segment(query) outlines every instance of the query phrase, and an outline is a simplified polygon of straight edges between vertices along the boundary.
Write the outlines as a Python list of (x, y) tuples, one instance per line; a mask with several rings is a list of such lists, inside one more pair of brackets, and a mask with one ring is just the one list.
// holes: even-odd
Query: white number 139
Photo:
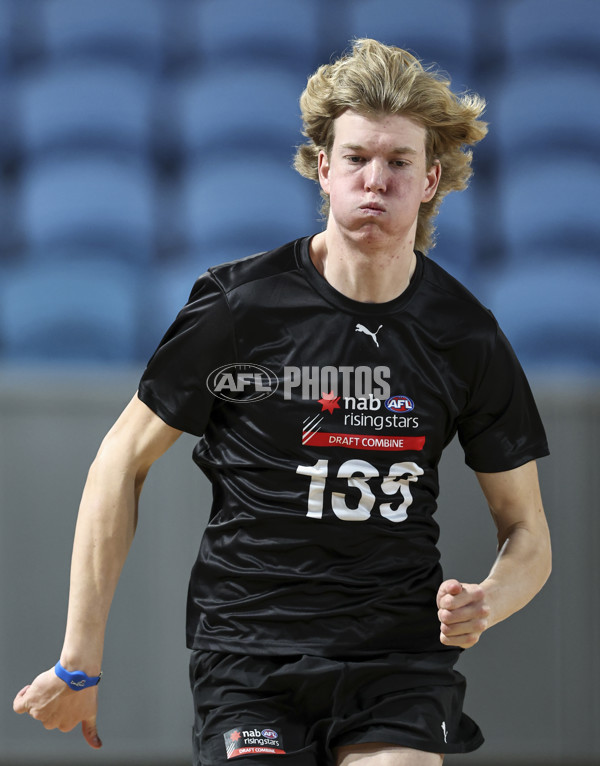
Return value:
[[(368, 481), (380, 477), (379, 471), (371, 463), (358, 459), (345, 461), (340, 467), (336, 476), (340, 479), (346, 479), (349, 487), (356, 488), (361, 492), (358, 506), (354, 508), (348, 507), (345, 494), (340, 492), (332, 492), (332, 509), (336, 516), (344, 521), (363, 521), (369, 519), (376, 500)], [(424, 472), (415, 462), (393, 463), (388, 474), (381, 482), (381, 489), (386, 495), (393, 496), (400, 493), (403, 502), (380, 503), (379, 510), (381, 515), (393, 522), (401, 522), (407, 519), (407, 511), (413, 501), (409, 483), (417, 481)], [(326, 484), (328, 476), (328, 460), (322, 459), (312, 466), (298, 466), (296, 473), (310, 477), (307, 517), (322, 519)]]

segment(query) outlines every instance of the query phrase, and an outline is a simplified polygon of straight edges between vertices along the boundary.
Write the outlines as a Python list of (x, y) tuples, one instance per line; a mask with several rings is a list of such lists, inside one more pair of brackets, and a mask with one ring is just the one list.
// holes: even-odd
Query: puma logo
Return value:
[(376, 346), (379, 348), (379, 344), (376, 337), (378, 332), (383, 328), (381, 324), (374, 333), (369, 330), (362, 324), (357, 324), (355, 330), (357, 332), (361, 332), (371, 336)]
[(443, 722), (442, 722), (441, 726), (443, 733), (444, 738), (444, 742), (447, 743), (448, 729), (447, 729), (445, 721)]

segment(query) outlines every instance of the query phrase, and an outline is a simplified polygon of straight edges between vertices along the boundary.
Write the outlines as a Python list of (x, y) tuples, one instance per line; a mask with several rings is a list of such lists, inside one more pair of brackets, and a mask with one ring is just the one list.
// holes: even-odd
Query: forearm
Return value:
[(517, 524), (500, 539), (499, 552), (495, 562), (487, 578), (481, 583), (490, 611), (488, 628), (505, 619), (529, 603), (540, 590), (550, 575), (551, 567), (551, 553), (550, 538), (546, 528), (538, 529), (534, 532), (525, 526)]
[(481, 584), (463, 583), (456, 580), (445, 580), (438, 591), (437, 603), (441, 629), (440, 639), (443, 644), (467, 648), (476, 644), (483, 632), (525, 606), (537, 593), (547, 580), (551, 569), (551, 555), (550, 536), (542, 504), (535, 463), (531, 462), (507, 472), (494, 474), (477, 474), (498, 530), (499, 553), (487, 578)]
[[(101, 668), (105, 630), (109, 611), (120, 574), (135, 533), (139, 495), (150, 466), (174, 443), (181, 433), (166, 424), (136, 397), (132, 399), (104, 440), (97, 456), (89, 471), (80, 506), (72, 554), (68, 617), (64, 644), (60, 659), (63, 666), (69, 671), (81, 670), (91, 676), (98, 675)], [(18, 693), (13, 704), (16, 713), (28, 713), (42, 722), (45, 727), (69, 731), (80, 722), (87, 742), (94, 748), (102, 746), (96, 730), (97, 690), (96, 686), (74, 692), (50, 669), (39, 675)]]
[(72, 555), (68, 615), (65, 639), (61, 656), (61, 663), (69, 669), (82, 669), (90, 675), (97, 674), (101, 668), (105, 628), (110, 608), (120, 574), (134, 536), (137, 519), (137, 503), (141, 487), (131, 469), (124, 468), (118, 454), (101, 450), (89, 471), (79, 510)]

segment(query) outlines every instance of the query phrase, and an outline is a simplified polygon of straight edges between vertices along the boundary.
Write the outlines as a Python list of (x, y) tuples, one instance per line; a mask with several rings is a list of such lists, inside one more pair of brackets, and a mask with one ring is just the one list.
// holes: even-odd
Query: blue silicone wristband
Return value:
[(68, 672), (61, 664), (59, 660), (55, 666), (55, 674), (62, 680), (73, 690), (77, 691), (97, 685), (102, 677), (102, 672), (98, 676), (92, 677), (88, 676), (84, 671), (78, 671)]

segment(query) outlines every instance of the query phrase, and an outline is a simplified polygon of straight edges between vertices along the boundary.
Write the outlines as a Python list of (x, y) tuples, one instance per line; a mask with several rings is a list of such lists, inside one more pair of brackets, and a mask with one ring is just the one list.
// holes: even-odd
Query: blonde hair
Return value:
[[(487, 134), (487, 124), (479, 119), (485, 107), (485, 101), (476, 94), (454, 94), (450, 89), (450, 80), (434, 68), (425, 68), (417, 58), (404, 50), (368, 39), (358, 39), (353, 42), (352, 51), (330, 64), (321, 66), (310, 78), (300, 100), (303, 122), (303, 134), (310, 140), (298, 147), (294, 161), (295, 169), (304, 176), (318, 182), (318, 157), (321, 149), (329, 156), (333, 145), (335, 119), (349, 109), (366, 116), (381, 114), (400, 114), (411, 118), (426, 129), (426, 153), (428, 168), (438, 159), (442, 167), (441, 182), (433, 199), (421, 204), (418, 217), (415, 248), (426, 253), (434, 244), (434, 220), (443, 199), (450, 191), (466, 189), (472, 173), (472, 152), (466, 148), (481, 140)], [(329, 215), (329, 197), (321, 190), (323, 200), (322, 213), (325, 218)]]

